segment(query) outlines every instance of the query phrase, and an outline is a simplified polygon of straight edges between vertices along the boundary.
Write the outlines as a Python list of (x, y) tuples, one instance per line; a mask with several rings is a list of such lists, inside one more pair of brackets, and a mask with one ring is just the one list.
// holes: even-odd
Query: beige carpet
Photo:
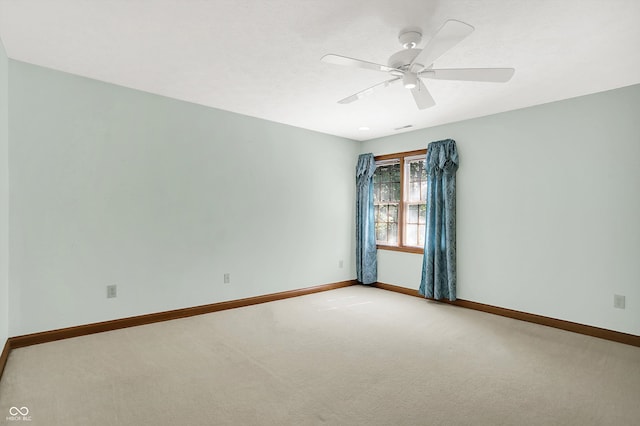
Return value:
[[(480, 425), (640, 425), (640, 348), (611, 342), (376, 289), (356, 286), (311, 295), (174, 321), (121, 330), (18, 349), (11, 353), (0, 386), (0, 424), (27, 425)], [(30, 422), (6, 419), (12, 406), (29, 408)]]

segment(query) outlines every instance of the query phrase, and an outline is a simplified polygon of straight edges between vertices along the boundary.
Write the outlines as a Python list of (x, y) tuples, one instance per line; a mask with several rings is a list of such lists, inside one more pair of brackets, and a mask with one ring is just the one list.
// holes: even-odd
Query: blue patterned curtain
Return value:
[(427, 178), (426, 227), (425, 242), (421, 281), (419, 292), (427, 298), (456, 300), (456, 173), (459, 163), (455, 140), (448, 139), (430, 143), (428, 147), (426, 161)]
[(358, 159), (356, 170), (357, 199), (356, 204), (356, 252), (357, 280), (364, 284), (371, 284), (377, 282), (377, 260), (373, 198), (373, 185), (372, 180), (376, 167), (373, 154), (361, 154)]

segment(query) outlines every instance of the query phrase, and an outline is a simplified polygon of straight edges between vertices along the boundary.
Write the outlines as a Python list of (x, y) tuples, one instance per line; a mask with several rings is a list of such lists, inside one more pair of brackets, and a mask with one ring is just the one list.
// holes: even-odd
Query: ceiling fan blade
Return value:
[(410, 90), (419, 109), (425, 109), (434, 106), (435, 102), (431, 95), (422, 81), (418, 77), (416, 87)]
[(388, 72), (396, 69), (384, 65), (373, 63), (339, 55), (331, 54), (327, 54), (322, 57), (320, 61), (327, 63), (345, 66), (368, 69), (379, 71)]
[(508, 82), (514, 74), (515, 69), (511, 68), (466, 68), (464, 69), (427, 69), (418, 74), (420, 77), (444, 80), (479, 81), (482, 82)]
[(347, 104), (363, 98), (371, 94), (376, 90), (387, 87), (392, 83), (401, 79), (399, 78), (394, 78), (375, 85), (361, 91), (337, 102), (343, 104)]
[(443, 54), (461, 41), (474, 31), (474, 27), (468, 24), (455, 20), (447, 20), (440, 28), (424, 48), (412, 62), (410, 71), (415, 72), (430, 65)]

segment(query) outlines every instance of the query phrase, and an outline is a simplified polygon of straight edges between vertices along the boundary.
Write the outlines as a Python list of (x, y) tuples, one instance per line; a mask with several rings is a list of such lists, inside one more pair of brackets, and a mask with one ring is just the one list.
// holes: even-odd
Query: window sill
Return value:
[(421, 248), (417, 247), (409, 247), (405, 246), (401, 247), (395, 246), (381, 245), (377, 245), (377, 249), (382, 250), (396, 251), (403, 252), (418, 254), (423, 254), (424, 252), (425, 251)]

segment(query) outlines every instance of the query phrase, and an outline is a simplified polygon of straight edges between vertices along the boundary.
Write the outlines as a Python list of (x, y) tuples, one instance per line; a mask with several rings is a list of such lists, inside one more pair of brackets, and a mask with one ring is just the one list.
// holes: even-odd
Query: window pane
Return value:
[(418, 223), (418, 205), (409, 205), (407, 208), (407, 223)]
[(420, 247), (424, 247), (425, 231), (425, 225), (419, 225), (418, 228), (418, 244)]
[(379, 222), (379, 214), (380, 206), (376, 206), (378, 205), (374, 206), (374, 221), (375, 223)]
[(426, 221), (426, 204), (422, 204), (420, 205), (419, 206), (419, 218), (418, 223), (424, 224)]
[(393, 182), (400, 182), (400, 165), (399, 163), (392, 166), (390, 166), (390, 180)]
[(392, 222), (397, 223), (398, 221), (398, 206), (396, 205), (389, 205), (388, 207), (388, 211), (389, 221)]
[(419, 163), (417, 162), (411, 162), (409, 163), (410, 169), (410, 181), (415, 181), (420, 180), (420, 174)]
[(385, 166), (380, 168), (380, 181), (383, 182), (387, 182), (389, 179), (389, 171), (387, 166)]
[(416, 246), (418, 242), (417, 235), (418, 225), (412, 224), (407, 224), (405, 230), (405, 244), (407, 245)]
[(420, 201), (420, 182), (413, 182), (409, 184), (409, 196), (408, 201)]
[(389, 185), (386, 183), (382, 183), (380, 186), (381, 194), (380, 198), (380, 202), (385, 202), (389, 201)]
[(391, 186), (390, 201), (399, 202), (400, 200), (400, 184), (398, 183), (392, 183)]
[(422, 181), (421, 184), (421, 196), (420, 200), (422, 201), (426, 200), (427, 192), (427, 183), (426, 181)]
[(374, 184), (375, 224), (377, 242), (381, 244), (397, 244), (397, 230), (393, 229), (388, 223), (398, 223), (398, 210), (397, 206), (389, 203), (400, 197), (399, 183), (400, 179), (400, 171), (399, 162), (377, 166), (373, 180)]
[(387, 216), (388, 214), (388, 209), (387, 205), (382, 205), (381, 207), (380, 205), (379, 217), (378, 221), (381, 222), (387, 222), (388, 220)]
[(393, 244), (397, 244), (398, 242), (398, 224), (396, 223), (390, 223), (388, 227), (388, 242)]
[(386, 223), (377, 223), (376, 226), (376, 240), (379, 242), (386, 242), (387, 238), (387, 227)]

